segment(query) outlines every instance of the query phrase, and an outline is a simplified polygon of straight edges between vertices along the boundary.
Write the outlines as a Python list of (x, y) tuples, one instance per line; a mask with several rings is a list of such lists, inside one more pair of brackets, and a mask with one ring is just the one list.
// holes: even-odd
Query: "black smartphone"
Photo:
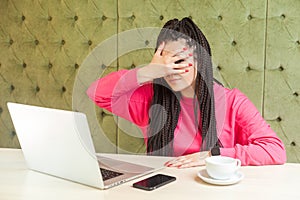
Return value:
[(158, 174), (140, 181), (133, 184), (133, 187), (146, 190), (148, 191), (153, 190), (166, 184), (172, 182), (176, 180), (176, 178), (174, 177), (162, 174)]

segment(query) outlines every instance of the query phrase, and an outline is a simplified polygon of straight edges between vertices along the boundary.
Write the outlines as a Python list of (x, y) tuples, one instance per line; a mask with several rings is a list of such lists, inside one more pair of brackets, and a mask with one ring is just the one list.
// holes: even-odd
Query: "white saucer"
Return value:
[(207, 173), (206, 169), (202, 169), (204, 170), (199, 171), (197, 175), (204, 181), (211, 184), (218, 185), (231, 185), (237, 183), (244, 178), (244, 174), (242, 172), (238, 171), (232, 178), (224, 180), (220, 180), (211, 178)]

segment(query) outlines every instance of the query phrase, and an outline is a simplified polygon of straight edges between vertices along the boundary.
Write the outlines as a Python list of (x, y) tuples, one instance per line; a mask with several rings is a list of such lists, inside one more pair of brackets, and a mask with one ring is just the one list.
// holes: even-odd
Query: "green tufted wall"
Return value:
[[(0, 6), (0, 147), (18, 148), (19, 144), (6, 105), (7, 101), (17, 102), (70, 110), (77, 110), (87, 113), (95, 146), (97, 151), (128, 153), (144, 152), (144, 146), (139, 131), (135, 126), (113, 116), (109, 113), (95, 106), (85, 95), (88, 85), (98, 77), (113, 71), (125, 68), (128, 69), (146, 64), (152, 57), (157, 31), (153, 28), (144, 32), (145, 27), (161, 27), (168, 19), (189, 16), (197, 23), (207, 37), (212, 47), (215, 77), (230, 88), (237, 87), (250, 98), (286, 145), (289, 162), (300, 162), (300, 127), (299, 123), (300, 111), (299, 101), (300, 81), (299, 63), (300, 59), (300, 0), (294, 0), (190, 0), (78, 0), (22, 0), (1, 0)], [(139, 48), (134, 47), (135, 43)]]

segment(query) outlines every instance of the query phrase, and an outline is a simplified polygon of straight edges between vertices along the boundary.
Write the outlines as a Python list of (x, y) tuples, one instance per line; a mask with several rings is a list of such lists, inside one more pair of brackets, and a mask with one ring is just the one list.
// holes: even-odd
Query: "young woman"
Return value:
[(254, 165), (283, 164), (286, 160), (284, 145), (247, 97), (238, 90), (224, 88), (221, 84), (214, 82), (213, 76), (210, 46), (202, 32), (192, 20), (187, 17), (181, 20), (175, 19), (169, 21), (165, 24), (158, 37), (156, 50), (151, 63), (143, 67), (130, 70), (121, 70), (110, 74), (94, 82), (87, 91), (88, 96), (99, 106), (134, 123), (142, 129), (148, 155), (176, 156), (173, 160), (165, 164), (168, 166), (182, 168), (203, 165), (206, 157), (214, 155), (222, 155), (240, 159), (243, 165)]

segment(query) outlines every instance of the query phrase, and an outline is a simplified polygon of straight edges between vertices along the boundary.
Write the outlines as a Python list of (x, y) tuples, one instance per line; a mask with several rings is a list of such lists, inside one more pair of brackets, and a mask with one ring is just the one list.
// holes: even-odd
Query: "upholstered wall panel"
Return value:
[(300, 101), (299, 97), (300, 89), (300, 11), (300, 1), (295, 1), (289, 0), (285, 1), (273, 0), (269, 2), (267, 29), (267, 37), (265, 82), (264, 115), (273, 128), (283, 140), (286, 146), (289, 161), (294, 162), (300, 162), (300, 136), (299, 132), (300, 128)]
[(229, 88), (237, 87), (249, 97), (285, 143), (288, 153), (288, 160), (292, 162), (300, 162), (299, 131), (299, 79), (300, 75), (298, 70), (300, 43), (299, 0), (282, 1), (278, 0), (167, 0), (163, 1), (153, 0), (90, 0), (86, 1), (64, 0), (22, 0), (2, 0), (0, 6), (0, 147), (20, 147), (5, 103), (10, 101), (85, 112), (88, 117), (95, 146), (98, 152), (140, 153), (145, 151), (143, 140), (137, 127), (95, 106), (87, 97), (85, 92), (90, 83), (96, 79), (113, 71), (138, 67), (148, 63), (151, 59), (159, 29), (168, 20), (174, 18), (191, 17), (203, 31), (211, 45), (213, 57), (214, 76)]
[[(6, 101), (25, 103), (69, 110), (72, 109), (72, 97), (74, 81), (78, 72), (82, 62), (92, 49), (98, 44), (109, 37), (117, 33), (117, 0), (103, 1), (94, 0), (84, 1), (60, 0), (49, 1), (45, 0), (26, 0), (22, 1), (14, 0), (5, 0), (0, 2), (0, 117), (0, 147), (20, 147), (6, 107)], [(93, 135), (96, 142), (101, 133), (97, 133)], [(117, 132), (110, 126), (106, 125), (108, 130)], [(110, 47), (116, 51), (116, 45)]]

